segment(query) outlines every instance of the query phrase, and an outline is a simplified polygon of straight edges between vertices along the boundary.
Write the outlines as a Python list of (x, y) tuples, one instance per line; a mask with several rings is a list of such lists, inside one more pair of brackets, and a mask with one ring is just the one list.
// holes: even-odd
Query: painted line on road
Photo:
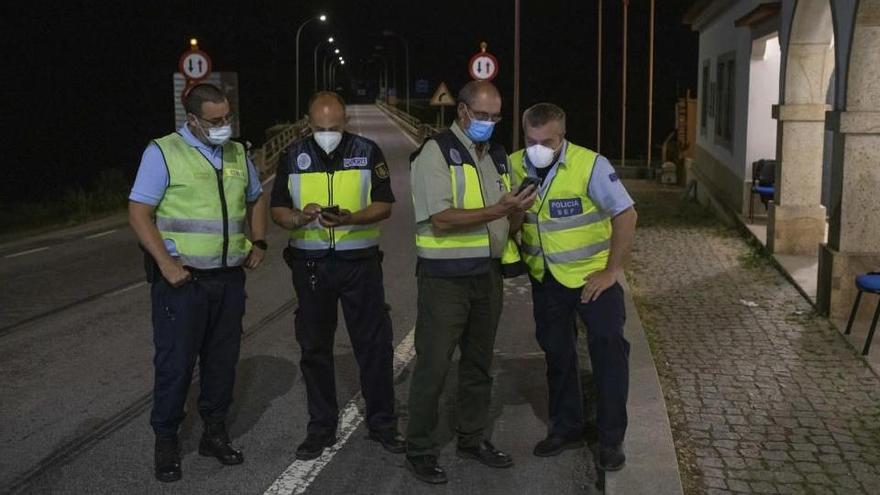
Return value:
[(147, 285), (147, 281), (141, 281), (128, 286), (118, 290), (105, 294), (103, 296), (107, 298), (116, 296), (143, 286)]
[(28, 250), (19, 252), (3, 256), (5, 258), (13, 258), (30, 254), (47, 250), (50, 248), (47, 245), (42, 247), (35, 248)]
[[(304, 493), (322, 471), (330, 462), (337, 452), (341, 450), (347, 441), (364, 420), (363, 416), (360, 412), (363, 401), (362, 393), (358, 392), (346, 405), (340, 416), (340, 425), (338, 431), (338, 441), (333, 447), (326, 449), (322, 455), (316, 459), (307, 461), (296, 460), (285, 470), (265, 492), (264, 495), (291, 495)], [(395, 380), (415, 356), (414, 341), (414, 327), (395, 349), (393, 371)]]
[(384, 112), (380, 110), (380, 113), (394, 125), (414, 146), (418, 147), (419, 143), (407, 132), (393, 119)]
[(94, 239), (109, 235), (118, 231), (118, 229), (112, 229), (105, 231), (101, 232), (87, 236), (84, 237), (84, 239)]

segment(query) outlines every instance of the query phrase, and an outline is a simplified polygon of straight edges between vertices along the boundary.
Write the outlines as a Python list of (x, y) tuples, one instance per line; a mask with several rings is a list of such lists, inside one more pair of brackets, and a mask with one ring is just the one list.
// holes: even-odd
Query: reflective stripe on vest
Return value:
[[(588, 186), (597, 154), (583, 147), (567, 143), (565, 159), (558, 167), (545, 191), (526, 214), (522, 230), (522, 252), (531, 276), (538, 280), (543, 280), (545, 269), (549, 269), (555, 279), (567, 287), (576, 288), (583, 286), (585, 277), (606, 267), (610, 247), (611, 229), (610, 219), (601, 212), (588, 196)], [(517, 183), (521, 183), (527, 172), (523, 150), (511, 155), (512, 173)], [(572, 209), (569, 204), (576, 205)]]
[[(308, 204), (313, 203), (323, 206), (337, 204), (340, 208), (354, 212), (367, 208), (371, 203), (372, 170), (368, 169), (337, 170), (332, 173), (320, 172), (295, 173), (288, 176), (288, 186), (294, 208), (301, 210)], [(317, 219), (289, 232), (291, 247), (306, 250), (350, 250), (367, 248), (379, 245), (379, 225), (350, 225), (332, 228), (324, 228)]]
[(245, 151), (239, 143), (230, 142), (222, 146), (222, 169), (218, 171), (199, 150), (191, 146), (176, 132), (154, 141), (160, 149), (165, 159), (169, 174), (168, 186), (162, 199), (156, 208), (156, 225), (163, 239), (173, 241), (182, 264), (197, 269), (208, 269), (239, 266), (245, 261), (251, 246), (245, 235), (246, 189), (249, 181)]

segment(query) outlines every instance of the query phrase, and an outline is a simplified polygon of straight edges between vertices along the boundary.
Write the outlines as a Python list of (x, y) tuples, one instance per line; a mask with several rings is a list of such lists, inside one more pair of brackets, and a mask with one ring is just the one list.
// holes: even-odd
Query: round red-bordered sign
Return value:
[(188, 50), (182, 54), (179, 60), (178, 67), (179, 71), (189, 80), (198, 81), (203, 79), (210, 75), (212, 68), (212, 62), (207, 53), (197, 49)]
[(488, 52), (482, 51), (473, 56), (470, 60), (469, 65), (469, 71), (472, 78), (476, 80), (484, 80), (491, 81), (497, 76), (499, 67), (498, 61), (495, 56)]

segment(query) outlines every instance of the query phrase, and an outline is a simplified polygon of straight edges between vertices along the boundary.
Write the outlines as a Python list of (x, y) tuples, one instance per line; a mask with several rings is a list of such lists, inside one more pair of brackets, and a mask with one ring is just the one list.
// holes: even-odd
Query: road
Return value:
[[(195, 453), (201, 428), (194, 405), (196, 386), (190, 397), (190, 412), (182, 428), (184, 478), (178, 483), (163, 485), (152, 479), (152, 433), (148, 423), (152, 384), (152, 345), (148, 286), (143, 282), (142, 259), (131, 231), (124, 226), (0, 250), (0, 486), (0, 492), (49, 493), (476, 493), (581, 493), (593, 491), (596, 480), (590, 450), (569, 451), (551, 460), (533, 457), (530, 450), (545, 435), (547, 412), (543, 357), (535, 343), (527, 279), (521, 278), (505, 283), (505, 309), (497, 342), (491, 430), (494, 444), (514, 456), (515, 468), (500, 471), (454, 457), (455, 442), (448, 425), (454, 413), (452, 393), (445, 395), (439, 436), (445, 445), (440, 462), (449, 469), (450, 483), (444, 487), (429, 487), (413, 479), (404, 468), (404, 456), (389, 454), (367, 439), (360, 412), (357, 370), (342, 318), (335, 345), (337, 384), (340, 405), (344, 405), (338, 446), (314, 462), (295, 462), (294, 450), (304, 436), (307, 419), (305, 392), (298, 367), (299, 351), (293, 333), (294, 300), (289, 271), (279, 255), (287, 235), (273, 225), (269, 234), (270, 253), (262, 267), (247, 276), (248, 305), (233, 408), (229, 422), (232, 440), (245, 451), (246, 464), (229, 468)], [(396, 354), (396, 392), (403, 430), (407, 420), (406, 403), (413, 357), (412, 334), (415, 319), (414, 230), (409, 185), (409, 156), (417, 143), (373, 105), (351, 106), (349, 130), (375, 140), (385, 152), (397, 200), (392, 218), (383, 224), (382, 243), (386, 290), (392, 313)], [(446, 389), (454, 391), (454, 369)]]

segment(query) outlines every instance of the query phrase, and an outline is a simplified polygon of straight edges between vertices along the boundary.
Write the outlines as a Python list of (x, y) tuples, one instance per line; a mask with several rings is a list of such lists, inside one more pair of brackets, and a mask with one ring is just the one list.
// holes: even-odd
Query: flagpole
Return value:
[(601, 146), (601, 125), (602, 103), (601, 99), (602, 93), (602, 31), (603, 27), (602, 14), (602, 0), (598, 0), (597, 17), (597, 34), (597, 94), (596, 109), (597, 107), (596, 122), (596, 152), (599, 153)]
[(647, 166), (651, 168), (652, 154), (652, 134), (653, 112), (653, 89), (654, 55), (654, 34), (655, 12), (655, 0), (651, 0), (650, 5), (649, 47), (649, 72), (648, 95), (648, 121)]
[(628, 10), (628, 6), (629, 0), (623, 0), (623, 36), (622, 45), (623, 43), (622, 64), (623, 68), (622, 73), (622, 81), (621, 136), (621, 166), (625, 166), (626, 140), (626, 118), (627, 96), (627, 70), (628, 66), (627, 55)]

